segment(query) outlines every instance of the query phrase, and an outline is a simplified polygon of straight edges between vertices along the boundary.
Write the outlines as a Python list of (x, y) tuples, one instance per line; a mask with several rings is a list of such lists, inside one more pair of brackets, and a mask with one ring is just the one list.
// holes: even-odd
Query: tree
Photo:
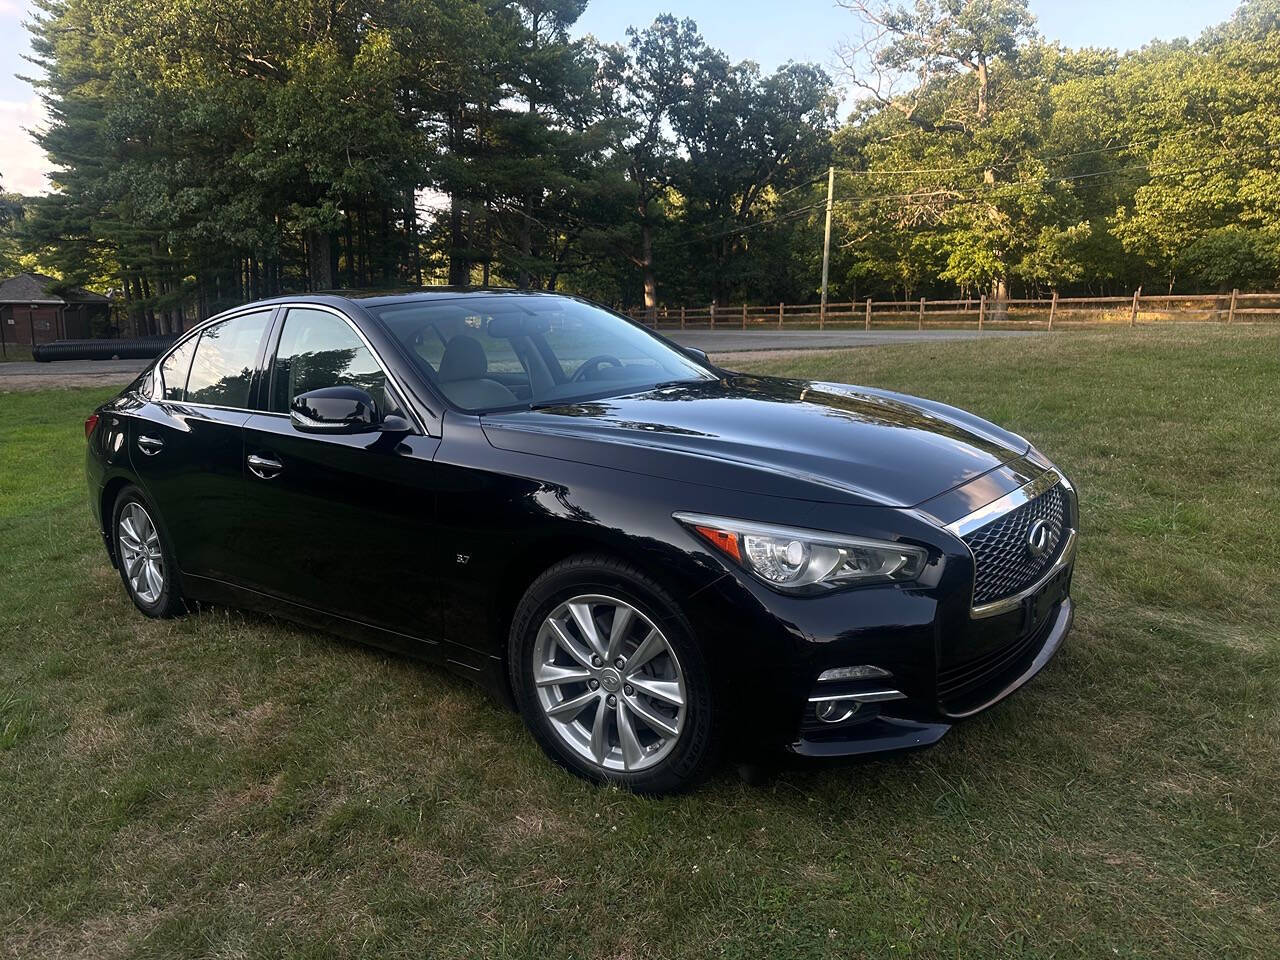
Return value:
[[(841, 0), (863, 22), (862, 40), (837, 51), (852, 83), (883, 110), (875, 120), (887, 128), (872, 153), (910, 162), (909, 167), (945, 166), (955, 171), (942, 182), (925, 183), (904, 191), (912, 216), (951, 221), (956, 227), (944, 276), (963, 286), (989, 286), (997, 299), (1004, 299), (1016, 255), (1014, 245), (1038, 203), (1021, 192), (1000, 189), (997, 180), (1015, 166), (1028, 141), (1027, 112), (1018, 110), (1018, 93), (1029, 94), (1039, 77), (1019, 62), (1035, 39), (1034, 22), (1025, 0), (922, 0), (912, 8), (889, 3)], [(1005, 72), (1004, 89), (999, 88), (999, 71)]]
[(21, 271), (21, 251), (17, 236), (17, 231), (23, 223), (25, 211), (23, 198), (18, 195), (4, 192), (0, 181), (0, 280)]
[(671, 124), (682, 155), (673, 163), (671, 184), (681, 193), (683, 221), (705, 240), (690, 244), (701, 262), (712, 264), (710, 298), (718, 303), (735, 287), (741, 291), (756, 273), (747, 248), (754, 236), (746, 232), (758, 224), (757, 210), (769, 210), (778, 194), (810, 182), (828, 163), (836, 102), (829, 76), (809, 64), (788, 63), (766, 78), (752, 62), (731, 65), (721, 53), (709, 50), (693, 71), (691, 94), (672, 110)]
[(657, 301), (654, 255), (654, 233), (663, 216), (660, 203), (673, 182), (678, 155), (670, 129), (672, 118), (690, 99), (696, 69), (708, 52), (694, 21), (663, 14), (644, 30), (628, 29), (628, 47), (602, 48), (600, 70), (606, 111), (616, 122), (613, 149), (625, 159), (626, 181), (632, 215), (639, 237), (638, 248), (629, 258), (643, 272), (644, 306), (652, 311)]

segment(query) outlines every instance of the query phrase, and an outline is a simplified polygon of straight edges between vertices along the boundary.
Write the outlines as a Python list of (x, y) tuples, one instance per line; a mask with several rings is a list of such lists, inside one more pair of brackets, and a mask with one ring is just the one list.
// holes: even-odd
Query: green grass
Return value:
[(1077, 579), (1078, 624), (1063, 653), (1018, 697), (952, 731), (934, 750), (870, 763), (787, 771), (763, 787), (745, 787), (727, 770), (693, 795), (655, 801), (582, 784), (545, 761), (512, 715), (458, 679), (405, 660), (231, 610), (160, 623), (145, 620), (131, 608), (92, 528), (83, 492), (81, 420), (104, 391), (0, 394), (0, 956), (383, 957), (1274, 957), (1280, 954), (1280, 520), (1280, 335), (1217, 330), (1065, 333), (1028, 340), (917, 344), (775, 360), (755, 368), (892, 387), (963, 405), (1027, 435), (1071, 472), (1080, 490), (1085, 523)]

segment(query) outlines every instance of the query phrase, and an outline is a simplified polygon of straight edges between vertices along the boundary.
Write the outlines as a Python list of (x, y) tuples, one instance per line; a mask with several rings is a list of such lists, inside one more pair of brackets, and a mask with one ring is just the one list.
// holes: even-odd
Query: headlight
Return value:
[(876, 582), (909, 581), (916, 579), (924, 569), (928, 554), (923, 548), (897, 543), (705, 515), (679, 512), (674, 518), (691, 528), (722, 553), (769, 585), (785, 592), (813, 592), (824, 588)]

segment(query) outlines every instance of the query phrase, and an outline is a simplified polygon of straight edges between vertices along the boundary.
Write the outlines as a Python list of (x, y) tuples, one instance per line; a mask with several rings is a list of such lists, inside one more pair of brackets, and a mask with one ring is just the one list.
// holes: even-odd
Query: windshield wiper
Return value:
[(707, 382), (699, 378), (686, 378), (665, 381), (654, 384), (622, 389), (621, 391), (607, 391), (579, 397), (549, 398), (529, 402), (528, 409), (533, 411), (562, 406), (626, 397), (670, 387), (702, 382)]

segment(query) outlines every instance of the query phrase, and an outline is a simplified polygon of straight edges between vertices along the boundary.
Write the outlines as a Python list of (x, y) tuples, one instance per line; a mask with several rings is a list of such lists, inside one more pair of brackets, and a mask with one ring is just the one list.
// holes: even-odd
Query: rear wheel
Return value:
[(590, 779), (615, 782), (639, 792), (662, 793), (682, 790), (706, 772), (713, 761), (718, 741), (711, 682), (704, 657), (683, 614), (661, 587), (630, 565), (605, 557), (582, 556), (565, 561), (548, 570), (530, 587), (518, 607), (510, 635), (512, 684), (526, 722), (546, 752), (567, 768)]
[(118, 567), (127, 592), (139, 610), (148, 616), (157, 618), (172, 617), (185, 611), (184, 599), (176, 582), (176, 569), (155, 518), (155, 511), (139, 489), (131, 486), (124, 489), (116, 500), (113, 511), (112, 534)]

